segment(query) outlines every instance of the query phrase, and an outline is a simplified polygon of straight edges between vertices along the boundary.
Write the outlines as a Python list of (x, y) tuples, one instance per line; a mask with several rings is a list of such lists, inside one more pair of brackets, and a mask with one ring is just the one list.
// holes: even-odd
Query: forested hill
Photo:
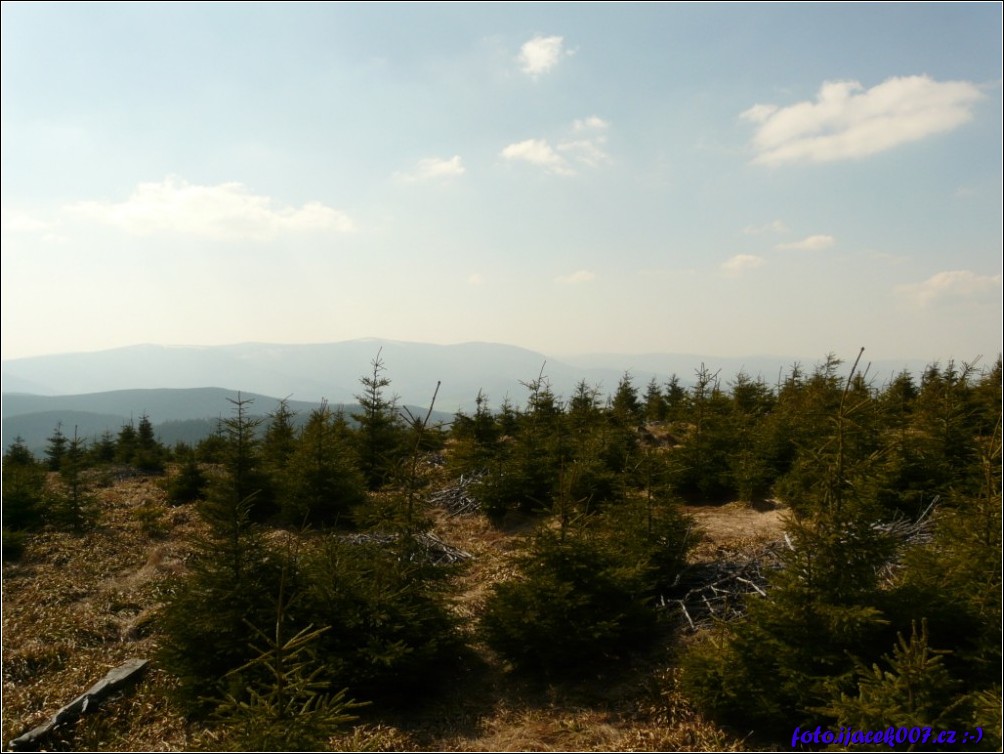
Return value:
[[(32, 451), (41, 452), (57, 424), (61, 425), (63, 432), (72, 435), (75, 427), (78, 436), (94, 441), (106, 432), (116, 435), (123, 425), (136, 423), (143, 415), (149, 419), (160, 441), (170, 446), (179, 441), (194, 444), (213, 432), (219, 418), (229, 416), (237, 391), (220, 388), (192, 388), (188, 389), (148, 389), (120, 390), (88, 394), (51, 396), (20, 393), (4, 393), (2, 401), (2, 443), (5, 450), (19, 436)], [(249, 401), (253, 413), (264, 416), (276, 409), (281, 398), (246, 392), (240, 396)], [(321, 403), (288, 399), (287, 406), (302, 421)], [(342, 409), (348, 418), (361, 409), (354, 400), (346, 404), (331, 404), (332, 409)], [(437, 411), (431, 421), (450, 421), (451, 415)], [(413, 414), (421, 409), (409, 407)]]
[[(236, 391), (217, 387), (204, 387), (187, 389), (135, 389), (71, 395), (38, 395), (23, 393), (3, 393), (2, 415), (5, 420), (11, 417), (47, 411), (77, 411), (137, 418), (141, 415), (147, 415), (153, 423), (211, 417), (228, 413), (227, 398), (236, 397)], [(255, 406), (263, 413), (271, 410), (278, 399), (267, 395), (244, 392), (242, 396), (253, 401)], [(316, 402), (290, 400), (287, 405), (293, 410), (306, 412), (317, 406)]]

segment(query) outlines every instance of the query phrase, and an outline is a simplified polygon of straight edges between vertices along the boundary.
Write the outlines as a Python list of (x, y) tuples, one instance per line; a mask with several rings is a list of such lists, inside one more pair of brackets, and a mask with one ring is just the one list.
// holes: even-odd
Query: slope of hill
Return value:
[[(184, 389), (152, 389), (118, 390), (98, 393), (59, 395), (3, 394), (2, 415), (5, 421), (12, 417), (43, 412), (74, 411), (98, 414), (114, 414), (127, 420), (131, 416), (136, 419), (145, 414), (155, 424), (163, 422), (214, 417), (228, 414), (230, 404), (227, 399), (236, 398), (236, 391), (211, 387)], [(257, 411), (263, 414), (273, 409), (279, 399), (267, 395), (243, 392), (241, 397), (251, 400)], [(288, 405), (294, 411), (307, 412), (318, 404), (314, 402), (289, 400)]]
[(71, 439), (75, 434), (81, 438), (98, 438), (106, 431), (116, 434), (122, 425), (129, 421), (124, 415), (71, 410), (46, 410), (9, 417), (4, 417), (2, 425), (2, 446), (5, 452), (15, 440), (19, 439), (36, 454), (40, 453), (56, 427), (60, 425), (62, 433)]
[[(148, 416), (160, 440), (169, 446), (180, 440), (193, 443), (212, 432), (217, 419), (231, 414), (237, 392), (221, 388), (151, 389), (123, 390), (75, 395), (60, 395), (2, 394), (2, 442), (5, 449), (19, 436), (31, 450), (37, 451), (44, 447), (57, 424), (61, 424), (63, 433), (71, 437), (75, 428), (81, 438), (96, 438), (106, 431), (116, 434), (122, 426), (144, 415)], [(250, 400), (252, 413), (263, 416), (274, 410), (279, 402), (278, 398), (255, 393), (241, 393), (242, 398)], [(320, 404), (316, 402), (287, 400), (288, 407), (302, 420)], [(333, 404), (333, 408), (341, 406), (348, 416), (361, 410), (355, 402)], [(451, 421), (451, 414), (435, 411), (430, 421)], [(423, 409), (412, 406), (408, 409), (414, 414)]]

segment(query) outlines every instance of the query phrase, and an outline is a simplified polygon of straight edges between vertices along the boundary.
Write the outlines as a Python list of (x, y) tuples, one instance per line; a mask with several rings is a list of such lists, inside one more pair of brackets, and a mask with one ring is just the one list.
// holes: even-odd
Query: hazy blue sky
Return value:
[(89, 4), (2, 4), (2, 349), (4, 358), (140, 343), (219, 344), (247, 341), (320, 342), (371, 336), (442, 343), (482, 340), (513, 343), (557, 355), (590, 351), (853, 356), (862, 344), (872, 358), (992, 358), (1001, 346), (1002, 140), (1001, 4), (651, 5)]

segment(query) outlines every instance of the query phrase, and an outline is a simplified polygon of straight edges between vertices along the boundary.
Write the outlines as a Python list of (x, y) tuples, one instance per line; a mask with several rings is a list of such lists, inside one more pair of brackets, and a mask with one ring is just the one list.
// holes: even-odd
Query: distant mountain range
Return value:
[[(727, 384), (740, 370), (773, 384), (799, 359), (771, 356), (727, 358), (685, 354), (588, 354), (556, 360), (537, 352), (510, 345), (477, 342), (442, 345), (375, 339), (363, 339), (324, 344), (296, 345), (249, 343), (214, 347), (139, 345), (96, 352), (59, 354), (2, 361), (3, 446), (19, 434), (31, 443), (43, 430), (42, 443), (59, 420), (70, 434), (75, 424), (82, 436), (98, 436), (105, 430), (117, 432), (121, 425), (146, 413), (156, 427), (162, 425), (162, 439), (172, 423), (202, 421), (205, 426), (231, 409), (226, 399), (241, 391), (255, 400), (255, 413), (272, 411), (279, 397), (289, 396), (294, 409), (306, 414), (324, 398), (334, 405), (356, 405), (362, 377), (371, 375), (378, 353), (386, 370), (381, 375), (392, 381), (386, 394), (398, 396), (401, 404), (427, 408), (438, 382), (442, 382), (435, 406), (441, 417), (472, 408), (480, 390), (488, 397), (490, 407), (497, 408), (505, 398), (522, 407), (528, 394), (524, 384), (543, 374), (557, 395), (569, 397), (581, 379), (609, 395), (627, 372), (641, 392), (651, 379), (663, 383), (676, 373), (684, 385), (691, 385), (696, 370), (704, 364)], [(919, 360), (885, 361), (873, 363), (870, 371), (881, 383), (904, 368), (918, 373), (926, 364)], [(823, 359), (800, 362), (807, 370)]]
[[(251, 343), (212, 347), (140, 345), (95, 352), (59, 354), (2, 361), (3, 393), (66, 395), (133, 389), (218, 387), (309, 401), (325, 398), (333, 403), (350, 403), (361, 390), (360, 378), (372, 372), (371, 361), (380, 353), (392, 391), (408, 403), (427, 406), (438, 380), (442, 383), (436, 407), (449, 412), (472, 405), (479, 389), (483, 389), (495, 406), (506, 396), (521, 404), (526, 393), (520, 383), (535, 379), (542, 369), (556, 393), (568, 396), (582, 378), (605, 393), (612, 393), (626, 370), (641, 388), (653, 377), (662, 382), (675, 372), (686, 385), (702, 363), (727, 381), (741, 370), (772, 383), (797, 360), (809, 369), (825, 355), (809, 361), (780, 356), (720, 357), (689, 354), (591, 354), (554, 359), (537, 352), (510, 345), (477, 342), (443, 345), (375, 339), (361, 339), (327, 344), (292, 345)], [(926, 364), (914, 359), (874, 363), (872, 371), (886, 377), (904, 368), (919, 370)], [(839, 355), (851, 360), (856, 354)]]

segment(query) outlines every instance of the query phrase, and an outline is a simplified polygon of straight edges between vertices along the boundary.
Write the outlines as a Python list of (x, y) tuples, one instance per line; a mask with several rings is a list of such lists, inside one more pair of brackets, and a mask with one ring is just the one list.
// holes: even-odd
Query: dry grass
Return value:
[[(184, 571), (189, 539), (202, 526), (192, 507), (168, 507), (162, 487), (153, 478), (132, 478), (97, 491), (97, 526), (83, 534), (44, 532), (30, 539), (23, 561), (3, 567), (3, 735), (6, 742), (43, 721), (117, 665), (132, 657), (154, 658), (159, 640), (156, 612), (172, 582)], [(409, 750), (506, 751), (626, 750), (741, 750), (744, 744), (695, 714), (678, 691), (671, 650), (660, 646), (634, 658), (623, 673), (572, 686), (535, 685), (511, 673), (477, 640), (474, 627), (493, 585), (512, 576), (512, 557), (533, 527), (518, 520), (503, 528), (492, 527), (483, 516), (450, 517), (439, 511), (429, 511), (438, 536), (476, 556), (459, 577), (455, 611), (464, 621), (472, 647), (470, 668), (442, 694), (415, 710), (395, 716), (367, 710), (358, 723), (330, 742), (333, 750), (405, 751)], [(52, 749), (169, 751), (213, 747), (215, 732), (188, 723), (171, 698), (173, 679), (154, 664), (133, 692), (107, 702), (101, 715), (86, 717)], [(729, 506), (719, 509), (701, 508), (690, 511), (718, 543), (705, 545), (702, 557), (712, 557), (716, 546), (734, 546), (777, 534), (780, 513)]]
[[(96, 492), (96, 525), (83, 533), (44, 532), (31, 538), (22, 562), (3, 566), (3, 735), (6, 742), (43, 721), (115, 667), (131, 657), (150, 657), (156, 649), (156, 627), (152, 620), (170, 578), (183, 568), (186, 538), (199, 524), (189, 510), (168, 508), (163, 491), (152, 479), (131, 479)], [(107, 715), (81, 722), (74, 747), (115, 748), (111, 738), (128, 747), (167, 750), (184, 748), (184, 727), (165, 697), (171, 680), (154, 668), (132, 696), (109, 704)]]
[(692, 517), (705, 536), (691, 554), (692, 561), (709, 561), (718, 558), (722, 553), (752, 550), (759, 546), (783, 536), (786, 509), (778, 504), (769, 501), (755, 505), (741, 502), (735, 502), (719, 506), (684, 506), (683, 511)]

